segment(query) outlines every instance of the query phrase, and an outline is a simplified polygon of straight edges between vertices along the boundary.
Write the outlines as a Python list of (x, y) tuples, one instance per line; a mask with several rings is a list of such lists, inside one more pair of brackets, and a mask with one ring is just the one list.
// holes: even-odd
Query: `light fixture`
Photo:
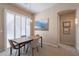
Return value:
[(29, 20), (27, 21), (32, 22), (32, 19), (30, 18), (27, 19)]
[(32, 19), (30, 19), (30, 22), (32, 22)]

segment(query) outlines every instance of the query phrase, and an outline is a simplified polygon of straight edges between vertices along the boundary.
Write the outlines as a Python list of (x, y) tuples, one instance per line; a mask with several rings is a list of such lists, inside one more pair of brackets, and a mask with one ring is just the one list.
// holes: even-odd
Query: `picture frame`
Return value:
[(49, 19), (47, 18), (48, 19), (44, 19), (38, 18), (40, 19), (35, 19), (35, 24), (34, 28), (35, 30), (48, 31), (49, 29)]
[(69, 21), (64, 21), (63, 24), (63, 33), (66, 34), (70, 34), (70, 32), (71, 22)]
[(70, 21), (66, 21), (64, 22), (63, 23), (63, 27), (70, 27), (71, 26), (71, 22)]
[(63, 29), (63, 33), (65, 34), (69, 34), (70, 32), (70, 28), (67, 28), (67, 27)]

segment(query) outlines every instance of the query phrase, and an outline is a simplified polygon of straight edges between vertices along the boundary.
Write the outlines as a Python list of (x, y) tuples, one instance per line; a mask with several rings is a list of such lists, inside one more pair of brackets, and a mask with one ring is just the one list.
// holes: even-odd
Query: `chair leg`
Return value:
[(34, 56), (34, 49), (32, 47), (32, 56)]
[(37, 52), (39, 52), (38, 47), (35, 48), (37, 48)]
[(12, 54), (12, 47), (10, 47), (10, 57)]
[(29, 46), (27, 46), (26, 53), (27, 53)]
[(17, 55), (17, 49), (15, 55), (16, 57)]

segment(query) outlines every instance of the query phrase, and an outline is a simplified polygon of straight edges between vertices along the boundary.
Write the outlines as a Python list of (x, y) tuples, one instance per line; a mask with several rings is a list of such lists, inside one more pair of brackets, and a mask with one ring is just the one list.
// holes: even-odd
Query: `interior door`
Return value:
[(64, 13), (60, 15), (60, 43), (63, 44), (71, 46), (75, 46), (75, 12), (70, 12), (72, 13)]

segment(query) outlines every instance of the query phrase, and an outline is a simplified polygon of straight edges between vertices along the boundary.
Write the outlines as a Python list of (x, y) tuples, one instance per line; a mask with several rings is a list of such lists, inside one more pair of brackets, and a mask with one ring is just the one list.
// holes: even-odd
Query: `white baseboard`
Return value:
[(58, 45), (54, 43), (43, 42), (43, 44), (55, 47), (58, 47)]
[(75, 47), (67, 46), (69, 45), (59, 44), (59, 47), (61, 47), (65, 49), (73, 51), (77, 51)]
[(79, 50), (78, 50), (74, 47), (69, 46), (62, 44), (51, 43), (47, 42), (43, 42), (43, 44), (48, 45), (54, 47), (61, 47), (68, 50), (73, 51), (79, 51)]

